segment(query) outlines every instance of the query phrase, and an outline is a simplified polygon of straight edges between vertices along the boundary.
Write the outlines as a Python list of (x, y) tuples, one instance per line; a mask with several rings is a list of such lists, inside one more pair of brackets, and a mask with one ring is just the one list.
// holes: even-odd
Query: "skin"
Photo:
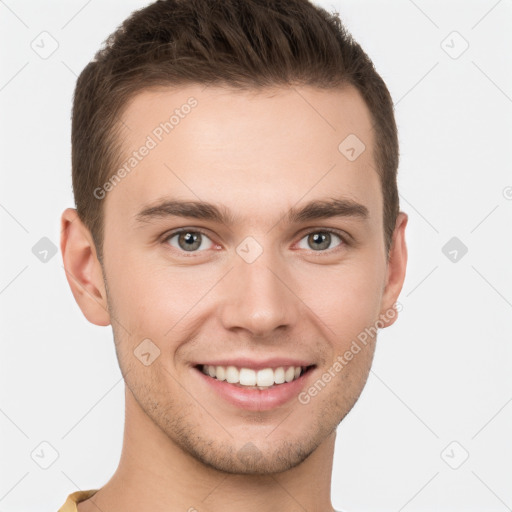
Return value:
[[(128, 512), (181, 510), (286, 512), (302, 508), (311, 512), (331, 511), (330, 486), (336, 427), (352, 408), (366, 383), (375, 348), (375, 337), (306, 405), (294, 399), (270, 411), (246, 411), (227, 403), (199, 378), (193, 363), (226, 357), (247, 356), (256, 358), (286, 356), (304, 358), (316, 365), (314, 383), (363, 331), (392, 309), (400, 293), (405, 276), (407, 256), (405, 241), (406, 213), (398, 214), (389, 261), (386, 257), (383, 226), (383, 198), (373, 153), (374, 138), (370, 113), (355, 88), (326, 91), (307, 86), (245, 92), (194, 85), (181, 88), (142, 92), (128, 104), (123, 114), (126, 156), (141, 146), (155, 127), (192, 95), (199, 103), (105, 198), (104, 267), (100, 265), (90, 233), (70, 207), (63, 212), (61, 247), (68, 283), (86, 319), (97, 325), (112, 325), (117, 356), (125, 381), (126, 412), (123, 448), (119, 466), (110, 480), (91, 498), (78, 504), (78, 511)], [(137, 224), (136, 213), (167, 196), (180, 199), (206, 201), (227, 206), (238, 218), (232, 225), (205, 220), (168, 217)], [(288, 225), (285, 216), (289, 209), (314, 199), (348, 198), (368, 208), (368, 218), (338, 217)], [(185, 251), (177, 236), (165, 242), (164, 235), (177, 228), (202, 229), (206, 234), (202, 245), (192, 253)], [(337, 148), (346, 135), (355, 133), (367, 148), (355, 161), (349, 161)], [(134, 355), (134, 349), (147, 337), (160, 349), (160, 355), (147, 367)], [(255, 239), (264, 251), (253, 263), (247, 263), (235, 250), (248, 235)], [(329, 228), (350, 235), (348, 244), (334, 236), (318, 251), (308, 236)], [(250, 441), (256, 448), (242, 460), (237, 455)], [(385, 328), (396, 320), (396, 314), (379, 325)]]

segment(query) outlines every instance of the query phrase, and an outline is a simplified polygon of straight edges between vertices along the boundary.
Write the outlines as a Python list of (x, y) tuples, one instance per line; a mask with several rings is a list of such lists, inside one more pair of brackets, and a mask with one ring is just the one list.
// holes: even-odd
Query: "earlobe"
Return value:
[(389, 257), (387, 269), (387, 278), (382, 300), (382, 308), (380, 318), (386, 327), (392, 325), (396, 320), (398, 316), (398, 311), (394, 308), (394, 304), (396, 303), (400, 293), (405, 279), (407, 262), (407, 250), (405, 238), (405, 229), (408, 221), (408, 217), (406, 213), (400, 212), (397, 217)]
[(76, 209), (66, 208), (61, 217), (61, 236), (60, 245), (66, 277), (74, 297), (84, 315), (91, 323), (101, 326), (106, 326), (110, 324), (110, 318), (101, 265), (97, 257), (96, 250), (90, 232), (78, 216)]

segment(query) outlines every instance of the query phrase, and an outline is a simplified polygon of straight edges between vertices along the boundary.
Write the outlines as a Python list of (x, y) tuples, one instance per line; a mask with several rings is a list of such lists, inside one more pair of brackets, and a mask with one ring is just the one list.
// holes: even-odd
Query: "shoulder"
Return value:
[(67, 499), (60, 509), (59, 507), (58, 512), (77, 512), (77, 504), (81, 502), (86, 500), (95, 494), (99, 489), (89, 489), (91, 490), (76, 491), (68, 495)]

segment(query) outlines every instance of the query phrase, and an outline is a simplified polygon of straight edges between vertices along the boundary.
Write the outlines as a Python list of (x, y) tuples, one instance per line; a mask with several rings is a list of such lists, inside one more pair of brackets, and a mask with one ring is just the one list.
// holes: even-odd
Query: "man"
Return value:
[(72, 134), (73, 185), (77, 208), (63, 212), (61, 247), (67, 278), (75, 298), (87, 320), (99, 326), (112, 325), (116, 352), (125, 383), (125, 432), (121, 459), (115, 474), (102, 488), (73, 492), (61, 512), (220, 511), (334, 511), (329, 494), (336, 429), (361, 394), (371, 366), (378, 329), (392, 324), (397, 318), (396, 302), (404, 281), (407, 256), (404, 234), (408, 216), (399, 210), (396, 177), (398, 162), (397, 133), (390, 94), (368, 57), (343, 29), (339, 18), (305, 0), (177, 0), (156, 2), (132, 14), (112, 36), (78, 78), (73, 107)]

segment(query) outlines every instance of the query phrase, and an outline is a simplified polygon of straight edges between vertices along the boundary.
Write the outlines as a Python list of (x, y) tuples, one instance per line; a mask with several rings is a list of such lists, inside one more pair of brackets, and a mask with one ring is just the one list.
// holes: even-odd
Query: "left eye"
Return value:
[(329, 248), (333, 236), (339, 239), (343, 243), (344, 241), (341, 236), (331, 231), (313, 231), (306, 235), (301, 241), (305, 239), (309, 247), (300, 247), (308, 249), (311, 248), (315, 251), (322, 251)]

